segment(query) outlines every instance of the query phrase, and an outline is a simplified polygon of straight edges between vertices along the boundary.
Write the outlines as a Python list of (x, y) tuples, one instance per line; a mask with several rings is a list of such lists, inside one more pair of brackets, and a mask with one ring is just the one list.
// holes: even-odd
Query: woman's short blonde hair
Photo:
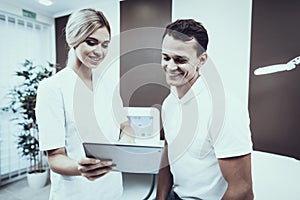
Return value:
[(101, 11), (98, 11), (94, 9), (88, 8), (87, 9), (83, 9), (76, 11), (71, 14), (69, 18), (65, 29), (66, 39), (67, 43), (70, 48), (75, 48), (81, 43), (90, 35), (98, 29), (102, 27), (106, 27), (109, 33), (110, 36), (111, 34), (110, 26), (106, 18)]

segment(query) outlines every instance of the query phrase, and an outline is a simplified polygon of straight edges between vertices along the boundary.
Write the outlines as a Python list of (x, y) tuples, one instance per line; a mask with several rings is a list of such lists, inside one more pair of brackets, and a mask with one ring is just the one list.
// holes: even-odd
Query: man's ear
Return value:
[(207, 52), (203, 52), (199, 57), (200, 62), (200, 66), (204, 65), (206, 62), (208, 58), (208, 56)]

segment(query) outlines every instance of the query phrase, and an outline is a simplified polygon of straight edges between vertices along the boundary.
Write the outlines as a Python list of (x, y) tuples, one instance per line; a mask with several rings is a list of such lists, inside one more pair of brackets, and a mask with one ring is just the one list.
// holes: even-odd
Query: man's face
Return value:
[(174, 39), (172, 36), (166, 35), (163, 40), (162, 45), (162, 58), (161, 63), (164, 70), (166, 74), (166, 80), (169, 85), (177, 87), (183, 86), (187, 84), (192, 85), (195, 81), (199, 75), (198, 70), (200, 63), (200, 59), (201, 55), (197, 57), (197, 52), (195, 48), (197, 44), (197, 40), (193, 39), (189, 41), (185, 41)]

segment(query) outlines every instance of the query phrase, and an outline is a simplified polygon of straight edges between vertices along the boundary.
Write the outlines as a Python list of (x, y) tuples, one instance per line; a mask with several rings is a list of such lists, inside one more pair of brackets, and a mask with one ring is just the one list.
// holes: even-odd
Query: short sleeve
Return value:
[(48, 80), (45, 80), (40, 83), (38, 89), (37, 94), (36, 111), (35, 109), (39, 133), (39, 141), (41, 150), (48, 150), (53, 149), (60, 148), (65, 146), (65, 119), (63, 99), (62, 95), (58, 87)]
[(120, 124), (129, 120), (127, 118), (128, 112), (127, 114), (124, 110), (123, 102), (119, 94), (113, 96), (113, 103), (112, 108), (114, 113), (113, 114), (115, 117), (118, 123)]
[(235, 98), (230, 96), (226, 98), (225, 118), (221, 133), (214, 146), (216, 157), (219, 158), (233, 157), (238, 156), (245, 155), (252, 152), (252, 144), (250, 126), (250, 121), (249, 117), (248, 110), (242, 103)]

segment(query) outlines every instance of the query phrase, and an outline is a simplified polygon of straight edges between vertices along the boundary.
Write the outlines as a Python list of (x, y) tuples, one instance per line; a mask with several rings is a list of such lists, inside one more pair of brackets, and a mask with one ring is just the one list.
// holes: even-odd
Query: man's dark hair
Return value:
[(172, 37), (183, 41), (189, 41), (195, 38), (199, 45), (198, 44), (197, 51), (197, 56), (201, 55), (203, 52), (207, 50), (208, 40), (208, 35), (206, 30), (203, 25), (199, 22), (198, 22), (193, 19), (180, 19), (167, 25), (164, 33), (162, 38), (164, 38), (167, 34)]

